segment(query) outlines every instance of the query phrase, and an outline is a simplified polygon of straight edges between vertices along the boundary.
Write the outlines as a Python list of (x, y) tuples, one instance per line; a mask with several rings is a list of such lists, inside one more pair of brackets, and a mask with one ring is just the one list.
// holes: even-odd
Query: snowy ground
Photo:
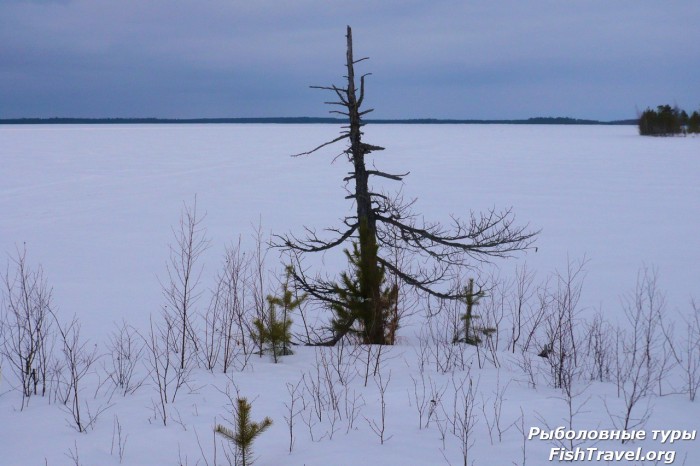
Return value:
[[(246, 248), (255, 224), (268, 233), (300, 232), (304, 226), (331, 227), (350, 210), (340, 181), (348, 170), (342, 157), (330, 164), (342, 147), (299, 158), (288, 157), (336, 136), (337, 128), (331, 125), (0, 126), (0, 156), (2, 163), (0, 194), (0, 251), (8, 262), (25, 244), (30, 265), (41, 265), (52, 288), (56, 311), (67, 320), (75, 313), (83, 325), (83, 335), (103, 353), (112, 324), (123, 319), (144, 333), (151, 315), (157, 316), (163, 304), (161, 281), (182, 206), (196, 198), (212, 245), (203, 257), (202, 289), (207, 289), (220, 264), (224, 247), (242, 237)], [(384, 446), (375, 431), (381, 416), (379, 380), (370, 373), (365, 387), (366, 348), (344, 358), (354, 376), (346, 385), (333, 380), (346, 401), (355, 399), (359, 411), (351, 427), (347, 415), (331, 427), (328, 412), (310, 428), (298, 414), (294, 428), (295, 444), (290, 454), (285, 404), (291, 401), (287, 385), (312, 378), (323, 352), (303, 347), (277, 365), (255, 356), (246, 370), (226, 376), (195, 369), (190, 385), (169, 407), (170, 419), (165, 427), (153, 408), (156, 391), (148, 383), (129, 396), (111, 395), (100, 360), (82, 390), (92, 409), (107, 408), (87, 434), (75, 433), (62, 406), (36, 396), (23, 411), (6, 363), (0, 381), (0, 465), (120, 464), (117, 421), (125, 439), (122, 463), (132, 465), (213, 464), (213, 424), (227, 418), (226, 386), (253, 400), (253, 419), (270, 416), (275, 424), (256, 441), (258, 464), (350, 465), (362, 463), (415, 465), (464, 464), (457, 437), (449, 429), (441, 439), (456, 393), (463, 399), (471, 377), (476, 403), (475, 444), (469, 449), (469, 465), (546, 465), (553, 444), (545, 440), (524, 440), (519, 428), (567, 425), (563, 391), (551, 387), (542, 368), (536, 388), (531, 387), (516, 358), (499, 351), (500, 368), (481, 360), (471, 347), (462, 349), (463, 365), (444, 373), (429, 363), (422, 377), (444, 391), (440, 411), (420, 430), (413, 380), (421, 381), (416, 324), (403, 329), (404, 344), (388, 349), (378, 372), (386, 384), (386, 432)], [(634, 127), (556, 126), (377, 125), (366, 127), (366, 141), (388, 148), (375, 158), (379, 169), (412, 173), (405, 179), (404, 196), (420, 198), (415, 208), (429, 219), (444, 220), (450, 215), (512, 206), (519, 222), (541, 230), (535, 251), (499, 265), (505, 277), (524, 262), (541, 280), (573, 261), (587, 260), (580, 309), (583, 317), (601, 310), (612, 323), (622, 319), (621, 298), (633, 290), (641, 267), (655, 268), (670, 320), (689, 311), (691, 298), (700, 299), (700, 200), (698, 138), (641, 138)], [(580, 382), (576, 386), (576, 429), (613, 428), (607, 411), (618, 412), (622, 405), (614, 383)], [(700, 405), (679, 394), (645, 399), (654, 410), (644, 429), (695, 429)], [(676, 450), (676, 464), (700, 465), (699, 440), (664, 444), (650, 439), (621, 447), (618, 442), (600, 442), (599, 449)], [(493, 425), (498, 390), (503, 390), (502, 439)], [(323, 259), (330, 270), (342, 266), (336, 256)], [(268, 254), (268, 266), (278, 268), (275, 252)], [(226, 464), (220, 444), (217, 464)]]

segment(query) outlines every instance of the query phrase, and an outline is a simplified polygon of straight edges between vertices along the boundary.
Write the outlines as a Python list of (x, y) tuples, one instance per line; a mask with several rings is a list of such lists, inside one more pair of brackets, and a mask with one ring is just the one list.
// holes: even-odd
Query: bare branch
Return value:
[(392, 273), (408, 284), (417, 288), (437, 298), (449, 300), (456, 300), (464, 298), (463, 294), (456, 294), (441, 292), (435, 290), (427, 285), (425, 279), (419, 279), (403, 271), (379, 256), (378, 262)]
[(378, 151), (385, 150), (385, 148), (378, 146), (362, 143), (360, 143), (359, 146), (361, 151), (365, 154), (367, 154), (373, 151)]
[(292, 155), (292, 157), (297, 157), (302, 156), (309, 155), (325, 147), (330, 145), (347, 138), (349, 137), (349, 134), (342, 134), (342, 135), (336, 138), (331, 141), (324, 143), (309, 151), (296, 154)]
[[(275, 237), (281, 239), (281, 244), (276, 242), (273, 246), (301, 252), (319, 252), (331, 249), (345, 242), (358, 228), (358, 224), (356, 223), (349, 226), (350, 228), (343, 233), (336, 240), (328, 241), (319, 239), (315, 232), (307, 228), (308, 237), (304, 240), (300, 240), (295, 237), (283, 236), (276, 235)], [(336, 229), (327, 229), (330, 231), (341, 233)]]
[(376, 170), (368, 170), (367, 173), (369, 175), (373, 175), (382, 177), (398, 181), (402, 181), (403, 177), (407, 176), (411, 172), (408, 172), (404, 174), (399, 175), (395, 175), (383, 172)]
[(376, 215), (377, 220), (399, 230), (401, 239), (411, 246), (428, 251), (436, 246), (451, 248), (455, 252), (461, 252), (466, 253), (474, 259), (483, 260), (489, 257), (507, 257), (510, 253), (527, 249), (531, 244), (537, 232), (526, 232), (525, 227), (513, 227), (509, 210), (499, 213), (492, 210), (488, 214), (477, 219), (472, 215), (471, 220), (468, 225), (454, 218), (453, 230), (449, 232), (439, 223), (428, 224), (421, 227), (413, 226), (413, 215), (400, 212), (388, 216)]

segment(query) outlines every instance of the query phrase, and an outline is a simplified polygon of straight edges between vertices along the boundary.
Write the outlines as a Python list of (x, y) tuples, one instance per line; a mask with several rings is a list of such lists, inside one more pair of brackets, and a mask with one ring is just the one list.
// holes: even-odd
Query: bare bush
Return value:
[(178, 392), (190, 380), (191, 368), (187, 365), (181, 367), (176, 360), (175, 353), (172, 348), (177, 346), (180, 340), (172, 322), (167, 320), (155, 326), (151, 318), (148, 336), (144, 337), (147, 356), (146, 361), (150, 377), (158, 397), (154, 404), (154, 417), (159, 418), (165, 426), (169, 417), (168, 404), (174, 402)]
[[(562, 394), (559, 398), (565, 403), (566, 407), (565, 415), (561, 420), (568, 431), (574, 431), (578, 426), (578, 421), (580, 414), (585, 413), (584, 409), (590, 400), (590, 396), (584, 397), (587, 387), (577, 388), (570, 384), (562, 387)], [(566, 439), (553, 439), (552, 442), (555, 447), (571, 451), (585, 444), (587, 440), (577, 440), (574, 438)], [(543, 416), (537, 415), (538, 420), (549, 429), (553, 428)]]
[(433, 307), (429, 309), (426, 324), (422, 326), (418, 336), (419, 340), (419, 353), (421, 370), (428, 364), (432, 365), (436, 372), (443, 374), (466, 370), (471, 363), (473, 357), (467, 354), (472, 352), (472, 345), (455, 342), (455, 337), (462, 331), (460, 313), (463, 305), (459, 302), (455, 301), (440, 300), (436, 302), (428, 303)]
[(527, 454), (527, 448), (528, 434), (526, 433), (525, 422), (525, 416), (521, 405), (520, 410), (521, 415), (514, 424), (521, 436), (521, 462), (519, 463), (512, 461), (513, 466), (526, 466)]
[(490, 441), (493, 446), (494, 442), (494, 432), (497, 434), (499, 443), (503, 440), (503, 435), (513, 424), (506, 426), (503, 425), (503, 404), (505, 399), (505, 395), (510, 382), (506, 383), (505, 385), (501, 385), (500, 376), (500, 371), (497, 377), (495, 389), (493, 391), (494, 399), (484, 399), (482, 393), (482, 410), (489, 434)]
[(458, 441), (462, 459), (463, 466), (469, 466), (470, 452), (476, 441), (476, 436), (475, 429), (478, 422), (478, 404), (476, 400), (476, 394), (478, 390), (478, 380), (475, 384), (469, 374), (458, 380), (452, 374), (452, 384), (454, 391), (453, 408), (451, 413), (445, 411), (445, 415), (452, 427), (452, 434)]
[(205, 367), (209, 370), (213, 370), (220, 363), (225, 374), (231, 369), (242, 370), (246, 367), (253, 351), (252, 343), (249, 339), (251, 317), (248, 314), (248, 297), (250, 260), (241, 249), (241, 241), (239, 237), (238, 243), (226, 248), (223, 267), (219, 273), (209, 306), (204, 316), (203, 356)]
[(366, 354), (362, 358), (364, 365), (364, 386), (367, 386), (370, 372), (375, 378), (380, 371), (385, 362), (393, 357), (391, 354), (390, 348), (385, 345), (379, 345), (366, 344), (362, 345), (358, 345), (360, 352)]
[(67, 453), (64, 453), (64, 457), (65, 456), (71, 460), (71, 464), (74, 466), (82, 466), (82, 464), (80, 460), (79, 450), (77, 444), (77, 443), (74, 439), (74, 447), (69, 449)]
[[(429, 376), (426, 385), (426, 376), (424, 372), (420, 372), (420, 380), (410, 376), (413, 384), (413, 401), (415, 404), (415, 408), (418, 414), (418, 425), (419, 429), (430, 427), (430, 422), (435, 414), (438, 407), (442, 406), (442, 399), (447, 389), (447, 385), (438, 386), (436, 382)], [(425, 423), (422, 422), (425, 418)], [(409, 393), (409, 400), (411, 399)]]
[(550, 368), (548, 363), (542, 358), (531, 352), (521, 352), (512, 359), (511, 360), (520, 371), (523, 377), (522, 379), (515, 379), (529, 387), (535, 389), (545, 381), (550, 379)]
[(62, 346), (62, 351), (65, 363), (65, 372), (60, 383), (63, 388), (63, 399), (71, 418), (73, 427), (79, 432), (84, 432), (89, 428), (93, 427), (99, 415), (109, 407), (101, 406), (97, 410), (93, 410), (83, 397), (82, 390), (82, 383), (87, 375), (91, 373), (94, 365), (98, 358), (96, 346), (90, 347), (88, 341), (80, 339), (81, 325), (77, 318), (73, 318), (67, 325), (62, 325), (56, 320)]
[(557, 272), (556, 277), (557, 287), (549, 299), (549, 311), (545, 317), (546, 341), (539, 355), (545, 358), (550, 366), (552, 385), (556, 388), (568, 389), (574, 381), (580, 374), (579, 348), (581, 345), (580, 336), (576, 329), (579, 323), (578, 315), (580, 311), (578, 305), (583, 283), (585, 259), (577, 263), (569, 261), (565, 273)]
[(117, 415), (115, 415), (114, 419), (110, 455), (117, 455), (120, 464), (123, 463), (126, 448), (126, 444), (128, 439), (128, 434), (123, 433), (123, 427)]
[(380, 415), (379, 420), (365, 418), (372, 431), (376, 434), (380, 441), (381, 446), (387, 441), (390, 440), (393, 436), (386, 437), (386, 420), (387, 416), (386, 411), (386, 391), (391, 380), (391, 370), (385, 378), (380, 371), (374, 378), (379, 393)]
[(221, 281), (217, 280), (217, 285), (212, 294), (209, 305), (203, 316), (203, 334), (201, 340), (202, 347), (200, 356), (204, 367), (212, 373), (219, 364), (224, 338), (225, 328), (223, 321), (223, 316), (221, 311), (223, 298), (220, 291)]
[(619, 329), (616, 336), (616, 344), (615, 379), (619, 396), (623, 398), (624, 406), (622, 413), (612, 413), (608, 408), (608, 413), (616, 428), (626, 430), (643, 427), (651, 414), (650, 405), (642, 406), (643, 399), (653, 393), (653, 389), (663, 377), (662, 366), (659, 361), (659, 349), (663, 344), (660, 333), (665, 303), (664, 295), (658, 289), (656, 271), (644, 268), (638, 273), (636, 289), (623, 300), (623, 308), (628, 324), (627, 331)]
[(358, 345), (347, 344), (343, 339), (335, 346), (327, 348), (328, 357), (328, 361), (333, 371), (338, 382), (342, 385), (346, 387), (355, 379), (358, 374), (355, 369), (357, 361), (361, 356), (362, 351), (362, 347)]
[[(342, 419), (343, 412), (341, 408), (341, 403), (343, 392), (343, 387), (336, 378), (337, 373), (333, 369), (326, 354), (325, 348), (318, 348), (315, 354), (315, 363), (312, 370), (304, 374), (303, 381), (305, 393), (304, 398), (308, 397), (311, 401), (311, 405), (313, 409), (314, 423), (321, 424), (326, 430), (318, 439), (326, 438), (331, 439), (340, 428), (339, 423)], [(311, 433), (311, 424), (307, 423)]]
[[(536, 347), (542, 340), (542, 334), (546, 334), (546, 317), (550, 311), (551, 304), (550, 279), (547, 279), (537, 287), (535, 292), (537, 301), (536, 305), (531, 308), (531, 312), (526, 321), (523, 334), (525, 338), (521, 346), (521, 352), (528, 352), (533, 345)], [(540, 346), (537, 350), (538, 352), (543, 348)]]
[(512, 280), (501, 279), (499, 275), (491, 274), (486, 281), (491, 284), (487, 290), (481, 290), (481, 296), (478, 301), (479, 307), (480, 333), (481, 345), (486, 349), (489, 354), (493, 364), (498, 368), (498, 354), (500, 347), (501, 340), (505, 333), (504, 328), (507, 315), (511, 313), (510, 308), (512, 304)]
[[(508, 288), (514, 290), (510, 301), (511, 315), (511, 332), (509, 344), (509, 350), (514, 354), (523, 334), (523, 330), (526, 330), (526, 337), (533, 334), (536, 330), (540, 320), (537, 313), (533, 312), (533, 306), (532, 301), (535, 295), (536, 291), (534, 284), (535, 275), (525, 266), (516, 268), (514, 286)], [(528, 351), (529, 339), (526, 339), (525, 343), (521, 346), (523, 351)]]
[(614, 335), (614, 330), (610, 324), (604, 320), (602, 315), (599, 311), (587, 325), (586, 336), (586, 352), (589, 362), (588, 367), (589, 376), (590, 380), (596, 380), (600, 382), (610, 381), (612, 375), (614, 363), (614, 343), (613, 339)]
[(109, 380), (113, 383), (115, 391), (119, 391), (124, 396), (132, 394), (142, 386), (145, 381), (145, 375), (138, 376), (138, 370), (141, 365), (145, 350), (144, 342), (133, 327), (123, 321), (110, 333), (107, 348), (107, 362), (103, 366)]
[[(427, 298), (417, 288), (410, 286), (405, 282), (401, 280), (399, 276), (393, 273), (389, 272), (386, 280), (388, 287), (397, 290), (396, 297), (388, 311), (386, 326), (386, 344), (393, 345), (397, 343), (397, 333), (403, 322), (407, 318), (420, 312), (423, 300)], [(399, 247), (399, 239), (395, 238), (387, 244), (386, 260), (391, 264), (391, 269), (396, 270), (404, 270), (408, 268), (411, 260), (410, 254), (405, 248)], [(387, 235), (395, 235), (396, 231), (388, 231)]]
[(294, 427), (296, 418), (303, 410), (298, 406), (300, 402), (302, 395), (299, 390), (302, 380), (299, 380), (296, 384), (288, 383), (285, 384), (289, 397), (289, 403), (285, 402), (286, 413), (284, 418), (288, 428), (289, 436), (289, 451), (291, 454), (295, 442)]
[(175, 244), (170, 246), (170, 256), (167, 265), (168, 281), (162, 284), (163, 293), (166, 303), (163, 309), (164, 318), (168, 321), (176, 335), (177, 345), (168, 347), (179, 355), (179, 361), (180, 369), (184, 369), (187, 363), (194, 360), (191, 354), (196, 354), (199, 348), (199, 344), (193, 321), (196, 313), (194, 308), (202, 293), (198, 290), (202, 269), (197, 263), (210, 244), (206, 236), (206, 229), (202, 226), (203, 218), (197, 211), (196, 196), (192, 206), (185, 204), (182, 210), (178, 229), (173, 229)]
[(48, 374), (50, 369), (54, 340), (53, 321), (51, 317), (52, 301), (52, 289), (48, 286), (41, 265), (34, 270), (27, 264), (26, 249), (17, 250), (17, 254), (11, 261), (2, 277), (3, 289), (2, 312), (0, 316), (2, 323), (2, 339), (0, 343), (0, 353), (17, 379), (18, 387), (22, 394), (21, 409), (26, 406), (32, 395), (46, 395), (49, 382)]
[[(365, 403), (363, 396), (350, 387), (349, 382), (356, 376), (352, 374), (352, 367), (340, 356), (340, 361), (337, 350), (341, 348), (322, 347), (316, 348), (315, 363), (312, 369), (303, 374), (300, 384), (300, 401), (302, 405), (300, 416), (307, 427), (311, 441), (320, 441), (326, 438), (331, 440), (344, 424), (346, 434), (355, 428), (355, 423)], [(354, 362), (358, 359), (358, 351), (353, 351)]]
[[(266, 259), (268, 250), (264, 245), (262, 225), (258, 224), (255, 228), (253, 236), (254, 244), (250, 265), (249, 284), (253, 310), (253, 318), (261, 321), (265, 320), (267, 308), (268, 285)], [(257, 347), (256, 351), (262, 356), (264, 349), (262, 340), (255, 342)]]
[(684, 377), (684, 388), (689, 397), (690, 401), (695, 401), (700, 385), (700, 307), (694, 302), (692, 302), (692, 313), (685, 322), (687, 327), (682, 356), (681, 365)]

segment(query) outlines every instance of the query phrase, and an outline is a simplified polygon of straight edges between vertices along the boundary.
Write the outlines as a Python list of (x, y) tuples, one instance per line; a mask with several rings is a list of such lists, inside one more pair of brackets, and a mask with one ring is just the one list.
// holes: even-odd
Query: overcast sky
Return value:
[(689, 110), (700, 109), (700, 1), (650, 0), (500, 0), (496, 1), (388, 0), (361, 1), (303, 0), (275, 1), (261, 0), (0, 0), (0, 117), (216, 117), (325, 116), (329, 108), (321, 103), (330, 97), (308, 85), (342, 84), (346, 24), (353, 26), (356, 57), (369, 56), (357, 72), (371, 72), (366, 98), (376, 118), (525, 118), (535, 116), (565, 116), (606, 120), (634, 118), (637, 110), (668, 102)]

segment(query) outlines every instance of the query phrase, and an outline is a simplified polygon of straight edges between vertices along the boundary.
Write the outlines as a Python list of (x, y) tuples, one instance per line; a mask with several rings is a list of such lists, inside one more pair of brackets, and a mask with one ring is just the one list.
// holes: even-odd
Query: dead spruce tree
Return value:
[[(385, 149), (362, 141), (363, 116), (373, 109), (362, 110), (365, 96), (365, 74), (359, 78), (359, 91), (356, 85), (354, 65), (366, 58), (354, 60), (351, 28), (347, 27), (346, 86), (311, 86), (334, 93), (338, 100), (326, 103), (340, 107), (332, 112), (348, 117), (348, 123), (338, 137), (298, 156), (308, 155), (336, 142), (347, 141), (348, 146), (343, 152), (352, 168), (343, 181), (354, 184), (347, 197), (355, 203), (356, 214), (343, 218), (343, 226), (326, 229), (333, 237), (327, 240), (309, 228), (304, 238), (288, 235), (278, 237), (275, 244), (291, 256), (291, 275), (297, 287), (327, 308), (346, 310), (334, 319), (331, 336), (315, 343), (333, 345), (350, 332), (360, 333), (363, 344), (387, 344), (390, 330), (387, 308), (391, 306), (392, 289), (385, 282), (405, 284), (438, 299), (466, 301), (464, 286), (450, 288), (448, 284), (463, 269), (494, 258), (505, 257), (529, 247), (536, 233), (515, 225), (510, 209), (501, 212), (491, 210), (485, 214), (471, 214), (467, 221), (453, 217), (450, 227), (437, 222), (425, 222), (412, 208), (414, 201), (407, 202), (399, 195), (389, 196), (374, 190), (369, 180), (375, 177), (401, 182), (407, 174), (392, 174), (373, 169), (367, 169), (366, 160), (370, 154)], [(319, 274), (310, 275), (304, 263), (304, 257), (310, 253), (321, 253), (339, 247), (348, 242), (353, 243), (351, 271), (355, 280), (350, 280), (351, 286), (328, 279)], [(400, 268), (387, 257), (388, 251), (405, 250), (413, 258)], [(352, 296), (343, 298), (342, 289)], [(388, 273), (392, 280), (384, 279)]]

